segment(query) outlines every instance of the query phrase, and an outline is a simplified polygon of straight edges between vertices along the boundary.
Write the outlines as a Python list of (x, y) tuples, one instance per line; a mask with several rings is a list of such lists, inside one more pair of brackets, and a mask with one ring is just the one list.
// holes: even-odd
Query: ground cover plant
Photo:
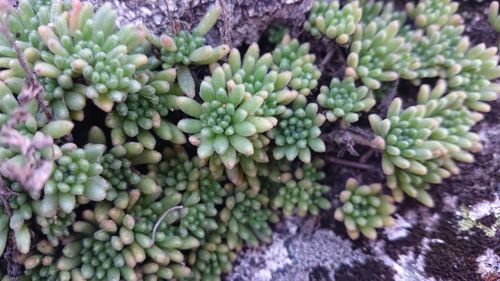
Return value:
[[(482, 149), (473, 127), (491, 109), (488, 102), (496, 99), (500, 90), (497, 48), (480, 44), (472, 46), (465, 35), (457, 4), (448, 0), (421, 0), (398, 11), (392, 4), (371, 0), (347, 1), (314, 1), (303, 29), (311, 40), (303, 43), (285, 30), (272, 27), (267, 43), (274, 44), (268, 53), (257, 42), (240, 49), (225, 45), (209, 46), (203, 37), (212, 29), (222, 12), (218, 4), (210, 7), (194, 28), (157, 36), (142, 25), (117, 26), (117, 13), (109, 3), (97, 8), (89, 2), (20, 0), (16, 9), (1, 1), (0, 49), (0, 251), (4, 256), (1, 267), (4, 280), (220, 280), (244, 247), (256, 247), (272, 240), (272, 226), (283, 216), (317, 215), (322, 210), (335, 209), (335, 219), (343, 223), (350, 238), (376, 239), (377, 229), (392, 225), (397, 206), (413, 199), (430, 208), (435, 204), (428, 190), (460, 171), (457, 162), (474, 163), (473, 153)], [(331, 194), (324, 167), (329, 164), (361, 165), (369, 159), (379, 163), (386, 182), (374, 183), (348, 179), (341, 194)], [(322, 74), (311, 45), (318, 40), (342, 47), (345, 63), (336, 77)], [(365, 154), (356, 162), (325, 156), (330, 150), (353, 144), (364, 147)], [(411, 83), (417, 90), (404, 96), (387, 89), (397, 83)], [(493, 27), (498, 28), (498, 3), (493, 2), (488, 15)], [(330, 141), (332, 131), (347, 133), (351, 144)], [(197, 77), (193, 69), (203, 69), (204, 77)]]

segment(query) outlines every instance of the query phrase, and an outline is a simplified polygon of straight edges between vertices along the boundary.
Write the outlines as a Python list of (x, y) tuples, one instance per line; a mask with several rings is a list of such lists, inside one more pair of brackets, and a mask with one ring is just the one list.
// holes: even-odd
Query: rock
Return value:
[(137, 0), (122, 1), (116, 0), (111, 1), (91, 0), (97, 7), (106, 2), (111, 2), (118, 10), (120, 24), (131, 23), (143, 23), (155, 33), (160, 34), (166, 32), (172, 34), (179, 28), (189, 28), (197, 24), (209, 6), (217, 2), (221, 5), (223, 11), (216, 28), (207, 35), (208, 42), (213, 45), (217, 45), (223, 42), (235, 47), (244, 43), (249, 44), (258, 40), (264, 30), (272, 23), (285, 23), (295, 29), (300, 29), (312, 4), (313, 0), (268, 0), (264, 1), (252, 0), (160, 0), (147, 1)]

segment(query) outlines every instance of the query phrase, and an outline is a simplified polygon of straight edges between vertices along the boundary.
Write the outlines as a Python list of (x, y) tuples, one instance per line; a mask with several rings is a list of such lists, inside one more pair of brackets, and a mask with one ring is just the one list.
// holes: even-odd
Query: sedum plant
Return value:
[[(500, 90), (495, 80), (499, 75), (497, 48), (480, 44), (471, 46), (454, 1), (421, 0), (407, 5), (406, 11), (396, 9), (394, 3), (371, 0), (345, 1), (315, 0), (304, 27), (317, 39), (302, 43), (285, 34), (286, 27), (272, 30), (267, 42), (277, 46), (250, 44), (244, 53), (225, 45), (209, 46), (205, 38), (225, 7), (212, 5), (194, 28), (178, 31), (177, 25), (158, 38), (143, 26), (116, 26), (117, 14), (109, 3), (94, 11), (92, 4), (73, 1), (20, 0), (17, 10), (0, 4), (0, 18), (7, 21), (9, 32), (0, 33), (0, 191), (0, 253), (21, 253), (17, 259), (24, 267), (22, 280), (220, 280), (230, 271), (239, 251), (271, 241), (273, 225), (281, 215), (316, 215), (332, 206), (330, 188), (323, 182), (330, 169), (325, 162), (350, 164), (360, 169), (380, 160), (387, 187), (387, 194), (380, 184), (363, 185), (350, 178), (336, 205), (335, 218), (344, 223), (351, 238), (376, 238), (376, 229), (393, 224), (394, 203), (409, 197), (429, 207), (435, 206), (429, 189), (460, 171), (458, 162), (472, 163), (482, 144), (472, 127), (482, 119)], [(498, 3), (490, 8), (490, 20), (495, 28)], [(105, 113), (98, 114), (86, 106), (89, 98)], [(350, 159), (336, 159), (331, 153), (341, 157), (346, 150)], [(414, 92), (405, 79), (421, 89)], [(405, 106), (399, 96), (406, 88)], [(322, 65), (316, 65), (316, 56), (321, 56)], [(313, 44), (325, 37), (320, 48)], [(365, 128), (369, 122), (375, 137)], [(354, 164), (358, 151), (365, 152)], [(329, 151), (327, 156), (311, 154)], [(372, 113), (366, 121), (363, 112)], [(333, 123), (321, 127), (326, 119)], [(198, 76), (208, 74), (201, 82)], [(374, 110), (377, 98), (382, 100)]]
[(9, 214), (6, 210), (7, 206), (2, 202), (2, 210), (0, 213), (0, 252), (4, 254), (10, 236), (15, 238), (15, 246), (18, 251), (23, 254), (28, 253), (31, 245), (32, 238), (28, 223), (31, 218), (35, 216), (34, 213), (32, 200), (28, 194), (23, 193), (23, 187), (18, 183), (12, 183), (10, 186), (11, 190), (15, 192), (19, 192), (18, 196), (9, 198), (8, 205), (12, 210), (12, 214)]
[(153, 35), (147, 37), (152, 44), (161, 49), (161, 54), (162, 66), (165, 70), (176, 66), (178, 73), (178, 79), (180, 87), (185, 94), (190, 97), (194, 97), (195, 93), (195, 82), (190, 70), (187, 66), (192, 64), (201, 65), (207, 65), (218, 61), (227, 55), (230, 49), (228, 45), (223, 44), (214, 48), (206, 44), (204, 36), (213, 28), (221, 12), (221, 7), (214, 4), (206, 13), (197, 26), (190, 31), (186, 30), (181, 31), (172, 36), (165, 34), (158, 38)]
[(498, 66), (497, 53), (498, 49), (494, 47), (487, 48), (485, 44), (479, 44), (466, 50), (462, 58), (457, 65), (449, 70), (449, 74), (447, 78), (447, 84), (450, 89), (455, 90), (464, 91), (467, 95), (465, 103), (467, 107), (473, 110), (481, 112), (488, 112), (491, 106), (486, 102), (496, 100), (499, 88), (499, 84), (492, 81), (500, 76), (500, 66)]
[(300, 44), (297, 39), (292, 39), (287, 33), (273, 52), (273, 68), (279, 71), (291, 71), (292, 75), (290, 83), (290, 87), (306, 97), (309, 93), (317, 87), (321, 73), (314, 63), (316, 59), (315, 55), (309, 53), (310, 45), (307, 43)]
[(188, 140), (194, 145), (198, 146), (198, 156), (202, 159), (209, 159), (213, 161), (221, 160), (226, 169), (233, 169), (243, 156), (254, 156), (255, 148), (251, 140), (252, 136), (264, 133), (272, 128), (275, 122), (275, 118), (258, 116), (257, 111), (262, 108), (267, 92), (262, 91), (262, 96), (258, 95), (252, 96), (243, 84), (237, 84), (227, 76), (222, 67), (216, 67), (212, 72), (212, 76), (205, 78), (201, 85), (200, 94), (203, 103), (201, 104), (189, 97), (178, 97), (177, 102), (180, 109), (191, 117), (179, 121), (178, 126), (181, 130), (191, 135)]
[(426, 106), (426, 115), (438, 120), (440, 128), (444, 132), (430, 137), (433, 139), (439, 140), (448, 151), (448, 155), (452, 158), (459, 161), (472, 163), (474, 159), (472, 155), (469, 151), (473, 152), (480, 151), (482, 147), (479, 141), (479, 136), (475, 133), (470, 131), (472, 127), (483, 118), (482, 114), (470, 111), (465, 105), (466, 93), (453, 91), (445, 95), (447, 88), (445, 80), (439, 80), (433, 90), (427, 85), (422, 85), (417, 97), (417, 102)]
[(69, 143), (65, 143), (56, 154), (57, 155), (52, 175), (43, 188), (43, 198), (40, 198), (37, 204), (37, 212), (42, 216), (51, 216), (55, 214), (58, 209), (68, 214), (72, 212), (77, 206), (78, 202), (85, 203), (91, 201), (102, 201), (106, 196), (106, 192), (109, 188), (109, 184), (105, 179), (100, 176), (103, 169), (98, 160), (104, 152), (104, 146), (98, 145), (88, 145), (84, 148), (78, 148), (75, 144)]
[[(269, 191), (272, 195), (272, 204), (273, 208), (281, 210), (287, 217), (297, 213), (301, 218), (308, 214), (315, 215), (319, 214), (319, 210), (325, 210), (330, 209), (331, 205), (329, 201), (324, 197), (325, 193), (329, 191), (329, 187), (318, 182), (325, 178), (325, 173), (321, 171), (324, 165), (324, 161), (318, 158), (309, 164), (304, 164), (293, 171), (284, 171), (273, 180), (269, 182)], [(274, 181), (279, 183), (277, 187)], [(278, 187), (278, 190), (274, 190)]]
[(347, 123), (353, 123), (359, 120), (359, 112), (363, 111), (367, 112), (374, 106), (376, 102), (369, 88), (365, 86), (356, 87), (354, 80), (349, 77), (341, 81), (336, 78), (332, 79), (329, 87), (325, 86), (321, 87), (317, 100), (320, 105), (328, 110), (325, 115), (328, 121), (333, 122), (340, 118)]
[(393, 201), (391, 197), (380, 193), (382, 188), (381, 184), (360, 185), (357, 180), (353, 178), (349, 178), (346, 183), (346, 190), (342, 191), (339, 196), (342, 206), (335, 210), (335, 219), (344, 222), (348, 234), (351, 239), (358, 239), (361, 233), (369, 239), (376, 239), (377, 236), (376, 229), (394, 224), (394, 220), (392, 216), (396, 209), (392, 202)]
[(267, 207), (269, 203), (269, 198), (263, 194), (256, 194), (251, 190), (243, 190), (244, 188), (237, 187), (231, 184), (225, 184), (225, 188), (228, 194), (225, 201), (224, 207), (220, 212), (219, 218), (222, 223), (220, 226), (223, 230), (224, 234), (227, 238), (227, 244), (230, 249), (242, 249), (243, 242), (253, 247), (258, 246), (260, 241), (267, 243), (271, 241), (272, 232), (269, 223), (276, 222), (278, 218), (274, 212)]
[(406, 44), (404, 38), (397, 36), (400, 26), (399, 21), (392, 21), (387, 25), (379, 26), (373, 21), (365, 26), (359, 25), (353, 37), (353, 41), (350, 48), (350, 53), (347, 59), (346, 75), (355, 79), (360, 79), (362, 83), (371, 89), (376, 89), (380, 88), (382, 82), (393, 81), (401, 77), (409, 79), (415, 78), (416, 74), (414, 70), (416, 67), (408, 56), (410, 49), (410, 45)]
[(176, 143), (184, 143), (186, 140), (181, 131), (174, 125), (165, 118), (176, 106), (176, 96), (169, 92), (177, 74), (174, 68), (159, 72), (153, 72), (145, 71), (137, 74), (137, 80), (141, 82), (142, 88), (136, 93), (132, 93), (128, 95), (125, 101), (114, 107), (113, 112), (108, 115), (106, 121), (106, 125), (112, 129), (112, 134), (123, 137), (113, 139), (114, 144), (123, 144), (125, 137), (136, 138), (146, 149), (154, 149), (157, 143), (152, 131), (161, 139), (170, 141)]
[(213, 28), (221, 12), (221, 8), (217, 5), (211, 7), (197, 25), (191, 31), (183, 30), (172, 37), (166, 34), (163, 35), (159, 38), (150, 38), (153, 44), (161, 46), (161, 51), (163, 64), (163, 68), (167, 69), (177, 65), (204, 64), (209, 64), (218, 61), (228, 53), (229, 49), (226, 45), (222, 45), (214, 49), (210, 46), (205, 44), (205, 40), (204, 36)]
[(455, 67), (462, 57), (463, 50), (469, 47), (468, 38), (461, 36), (464, 30), (464, 26), (460, 25), (456, 26), (451, 25), (447, 25), (441, 28), (436, 25), (431, 25), (424, 30), (420, 30), (407, 34), (406, 39), (413, 44), (412, 51), (412, 55), (418, 58), (420, 66), (415, 70), (418, 78), (425, 78), (441, 76), (445, 76), (448, 69)]
[(215, 234), (210, 236), (202, 247), (196, 251), (192, 251), (188, 257), (188, 263), (193, 269), (192, 275), (186, 280), (193, 280), (202, 281), (200, 280), (216, 281), (221, 280), (221, 274), (229, 273), (232, 268), (232, 264), (236, 259), (236, 253), (225, 244), (221, 235)]
[(304, 29), (310, 32), (313, 36), (317, 37), (324, 35), (328, 38), (334, 40), (339, 44), (343, 45), (348, 43), (353, 35), (362, 16), (362, 9), (358, 1), (353, 1), (341, 7), (340, 1), (334, 0), (336, 1), (314, 1), (311, 9), (308, 21), (305, 22)]
[(41, 60), (35, 63), (34, 70), (39, 76), (54, 79), (64, 89), (72, 89), (77, 78), (84, 79), (88, 84), (85, 90), (85, 96), (93, 101), (98, 107), (107, 112), (111, 111), (115, 103), (124, 101), (129, 93), (134, 93), (139, 91), (141, 87), (140, 83), (133, 76), (138, 68), (147, 63), (147, 57), (143, 54), (133, 54), (131, 51), (141, 44), (145, 37), (145, 32), (132, 26), (127, 26), (119, 31), (116, 26), (117, 15), (110, 4), (103, 5), (94, 15), (92, 3), (86, 3), (74, 2), (71, 11), (64, 13), (56, 18), (53, 26), (43, 25), (37, 29), (42, 42), (48, 47), (49, 52), (44, 52), (41, 56)]
[(412, 106), (402, 110), (402, 99), (396, 98), (391, 104), (387, 112), (387, 118), (383, 120), (377, 115), (370, 115), (369, 118), (372, 128), (377, 137), (374, 141), (375, 145), (383, 150), (382, 166), (383, 170), (386, 175), (392, 175), (397, 167), (421, 175), (425, 175), (427, 170), (422, 162), (448, 154), (442, 143), (431, 138), (432, 134), (438, 134), (439, 122), (435, 119), (426, 116), (426, 107), (423, 105)]
[(406, 3), (406, 11), (410, 18), (414, 20), (417, 26), (423, 28), (433, 25), (441, 26), (448, 25), (458, 25), (462, 20), (459, 15), (455, 14), (458, 10), (459, 4), (450, 0), (426, 0), (420, 1), (416, 5), (412, 2)]
[(423, 175), (404, 169), (401, 169), (396, 167), (394, 173), (387, 177), (387, 186), (392, 190), (392, 196), (396, 202), (403, 202), (405, 195), (415, 199), (420, 203), (428, 207), (434, 207), (434, 201), (428, 191), (431, 187), (430, 184), (438, 184), (453, 174), (459, 174), (459, 169), (449, 157), (442, 157), (426, 161), (423, 164), (427, 172)]
[[(78, 269), (79, 259), (75, 256), (79, 254), (77, 249), (69, 247), (64, 247), (61, 254), (60, 249), (54, 247), (46, 240), (42, 240), (36, 244), (36, 246), (31, 255), (30, 255), (24, 259), (23, 264), (25, 268), (25, 275), (20, 278), (21, 281), (26, 281), (30, 280), (37, 281), (48, 280), (46, 281), (69, 280), (84, 280), (82, 274)], [(64, 242), (66, 245), (71, 242), (71, 238)]]
[(54, 246), (58, 246), (60, 244), (60, 240), (64, 237), (68, 237), (70, 234), (69, 230), (71, 226), (76, 220), (76, 213), (69, 213), (69, 214), (59, 211), (54, 216), (50, 217), (37, 216), (36, 221), (41, 228), (41, 230), (46, 236), (49, 243)]
[(298, 92), (289, 90), (288, 86), (292, 78), (292, 74), (290, 71), (276, 70), (271, 70), (273, 65), (273, 57), (269, 52), (260, 56), (260, 47), (255, 43), (251, 44), (242, 59), (240, 52), (236, 49), (232, 49), (228, 57), (228, 62), (222, 65), (224, 71), (228, 80), (232, 79), (237, 85), (242, 84), (245, 86), (245, 90), (253, 96), (258, 96), (264, 99), (262, 107), (257, 110), (256, 115), (265, 117), (275, 125), (277, 121), (275, 117), (286, 110), (286, 105), (290, 103), (297, 97)]
[(490, 24), (495, 30), (495, 31), (500, 32), (500, 19), (498, 15), (499, 13), (499, 8), (500, 6), (498, 1), (492, 1), (490, 4), (488, 12), (488, 20)]
[(378, 27), (382, 27), (386, 26), (393, 21), (398, 21), (401, 25), (405, 23), (407, 19), (407, 14), (403, 11), (399, 11), (392, 2), (385, 2), (374, 0), (359, 0), (362, 11), (361, 23), (365, 25), (369, 24), (372, 22), (376, 23)]
[(278, 160), (286, 157), (287, 160), (292, 161), (297, 157), (303, 162), (308, 164), (311, 160), (311, 150), (315, 152), (325, 152), (325, 145), (320, 137), (321, 131), (319, 127), (325, 122), (325, 115), (318, 113), (318, 105), (314, 103), (306, 104), (306, 99), (302, 97), (296, 99), (293, 104), (291, 109), (289, 109), (280, 116), (280, 120), (277, 126), (272, 129), (268, 134), (270, 138), (274, 140), (276, 146), (273, 151), (274, 158)]
[(197, 157), (190, 158), (186, 151), (180, 146), (164, 149), (163, 157), (166, 159), (157, 165), (150, 165), (150, 175), (152, 175), (160, 186), (170, 188), (174, 188), (179, 191), (183, 191), (190, 196), (195, 192), (193, 199), (197, 197), (194, 204), (200, 202), (214, 205), (219, 205), (223, 203), (223, 198), (226, 194), (220, 182), (215, 179), (209, 168), (202, 166), (200, 159)]

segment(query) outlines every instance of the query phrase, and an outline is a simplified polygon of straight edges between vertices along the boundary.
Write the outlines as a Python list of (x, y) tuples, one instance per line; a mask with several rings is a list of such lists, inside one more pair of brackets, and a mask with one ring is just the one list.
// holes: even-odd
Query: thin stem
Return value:
[(350, 136), (355, 143), (360, 145), (369, 147), (373, 148), (373, 145), (371, 141), (367, 139), (360, 135), (354, 134), (350, 134)]
[(359, 160), (360, 163), (365, 163), (372, 157), (376, 150), (372, 148), (369, 150), (364, 154), (362, 156)]
[(156, 233), (158, 228), (163, 221), (170, 212), (176, 210), (185, 208), (182, 206), (176, 206), (166, 210), (159, 218), (158, 220), (155, 224), (153, 228), (152, 235), (151, 240), (152, 238), (153, 244), (155, 241)]
[(376, 171), (377, 170), (374, 166), (357, 162), (352, 161), (343, 159), (341, 159), (334, 157), (327, 157), (326, 160), (331, 163), (336, 164), (348, 166), (360, 169)]

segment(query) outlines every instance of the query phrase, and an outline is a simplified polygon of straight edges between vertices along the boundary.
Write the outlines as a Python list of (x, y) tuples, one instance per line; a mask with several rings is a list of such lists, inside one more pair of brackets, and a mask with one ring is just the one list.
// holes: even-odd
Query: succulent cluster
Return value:
[(124, 102), (117, 104), (108, 116), (106, 120), (106, 125), (112, 129), (112, 141), (114, 145), (124, 144), (127, 138), (136, 138), (146, 149), (154, 149), (156, 145), (156, 140), (152, 132), (154, 132), (160, 139), (170, 141), (174, 143), (183, 143), (187, 141), (181, 131), (174, 125), (165, 118), (169, 112), (176, 108), (176, 95), (172, 93), (173, 84), (176, 77), (176, 69), (169, 69), (157, 72), (147, 71), (141, 72), (136, 75), (141, 84), (141, 88), (138, 92), (129, 94)]
[(273, 52), (273, 58), (274, 64), (273, 68), (283, 71), (292, 71), (292, 79), (290, 83), (291, 88), (298, 91), (301, 94), (306, 96), (317, 87), (321, 73), (314, 63), (316, 58), (314, 54), (309, 54), (310, 45), (307, 43), (300, 44), (297, 39), (292, 39), (287, 33)]
[(346, 190), (342, 191), (339, 196), (343, 206), (336, 209), (334, 215), (336, 220), (343, 221), (346, 227), (348, 235), (353, 239), (359, 238), (360, 233), (371, 239), (375, 239), (377, 235), (376, 228), (394, 225), (394, 220), (391, 215), (395, 212), (395, 208), (392, 197), (380, 193), (383, 185), (379, 184), (361, 185), (353, 178), (349, 178), (346, 183)]
[(317, 98), (319, 104), (328, 110), (326, 113), (326, 117), (328, 121), (333, 122), (340, 118), (347, 123), (353, 123), (359, 121), (359, 112), (367, 112), (375, 105), (376, 101), (371, 92), (370, 89), (365, 86), (356, 87), (354, 79), (348, 77), (341, 81), (336, 78), (332, 79), (329, 86), (321, 86), (320, 93)]
[[(255, 42), (243, 53), (226, 45), (209, 46), (204, 37), (216, 23), (222, 7), (213, 6), (192, 30), (167, 29), (170, 35), (155, 36), (145, 26), (116, 26), (117, 14), (108, 2), (95, 11), (90, 2), (20, 0), (17, 9), (1, 4), (0, 22), (8, 22), (9, 32), (0, 35), (0, 253), (20, 251), (18, 261), (24, 265), (24, 280), (220, 280), (230, 270), (238, 252), (245, 247), (254, 247), (272, 240), (272, 225), (282, 216), (316, 215), (332, 206), (329, 181), (337, 175), (326, 176), (327, 162), (346, 163), (350, 160), (318, 155), (337, 148), (331, 141), (340, 132), (363, 132), (349, 139), (350, 145), (362, 144), (367, 152), (358, 161), (380, 161), (390, 195), (384, 194), (382, 184), (363, 185), (350, 178), (336, 205), (335, 218), (344, 222), (350, 238), (376, 238), (376, 229), (391, 225), (396, 203), (409, 196), (430, 207), (435, 203), (427, 190), (458, 171), (457, 162), (471, 163), (481, 147), (478, 135), (472, 131), (500, 90), (494, 80), (500, 76), (497, 48), (484, 45), (470, 46), (455, 3), (445, 0), (422, 0), (400, 12), (392, 4), (374, 0), (344, 1), (314, 1), (305, 30), (337, 49), (347, 65), (336, 66), (346, 77), (328, 77), (331, 68), (316, 65), (316, 46), (297, 40), (282, 28), (271, 31), (269, 41), (277, 46), (265, 54)], [(396, 97), (399, 80), (409, 80), (415, 87), (402, 98)], [(496, 29), (498, 6), (495, 1), (490, 7), (490, 21)], [(194, 80), (193, 66), (207, 77)], [(355, 151), (347, 146), (341, 153)], [(366, 120), (362, 112), (372, 113)], [(375, 108), (380, 97), (385, 101)], [(98, 108), (88, 105), (89, 98)], [(322, 86), (325, 77), (331, 83)]]
[(325, 164), (323, 160), (317, 158), (308, 164), (303, 164), (292, 171), (289, 166), (277, 163), (274, 167), (270, 167), (271, 172), (268, 176), (265, 187), (271, 195), (272, 207), (276, 209), (281, 209), (286, 216), (290, 216), (296, 214), (302, 217), (306, 216), (308, 213), (312, 215), (318, 215), (321, 209), (325, 210), (330, 209), (331, 204), (324, 194), (329, 191), (329, 187), (320, 183), (326, 176), (322, 170)]
[(343, 45), (348, 43), (362, 17), (362, 9), (358, 1), (353, 1), (341, 7), (340, 1), (336, 0), (334, 1), (315, 1), (313, 4), (308, 21), (304, 24), (304, 29), (311, 32), (313, 36), (319, 37), (323, 35), (330, 39), (334, 40), (339, 44)]
[[(330, 88), (323, 86), (317, 98), (320, 105), (327, 109), (326, 116), (331, 122), (341, 117), (347, 124), (359, 120), (358, 112), (373, 107), (377, 101), (364, 87), (374, 90), (376, 95), (382, 95), (388, 82), (405, 79), (420, 87), (415, 104), (404, 109), (402, 99), (394, 98), (385, 117), (373, 114), (368, 117), (376, 137), (369, 142), (369, 146), (382, 152), (382, 168), (387, 177), (387, 184), (396, 202), (401, 202), (405, 195), (415, 198), (423, 204), (432, 207), (434, 203), (428, 191), (432, 184), (441, 183), (443, 179), (459, 172), (456, 161), (470, 163), (474, 161), (472, 153), (481, 150), (478, 135), (471, 131), (472, 127), (483, 118), (482, 112), (491, 110), (487, 102), (496, 99), (500, 89), (494, 81), (500, 74), (498, 63), (497, 48), (479, 44), (473, 47), (464, 33), (461, 16), (457, 14), (458, 3), (447, 0), (422, 0), (417, 3), (407, 3), (405, 12), (396, 10), (392, 4), (370, 0), (361, 2), (362, 10), (361, 18), (352, 36), (347, 59), (346, 77), (341, 83), (339, 78), (332, 78)], [(323, 22), (323, 17), (316, 12), (321, 6), (325, 11), (328, 4), (322, 4), (318, 1), (305, 28), (317, 37), (318, 32), (311, 28), (311, 22)], [(499, 3), (492, 3), (489, 12), (490, 23), (495, 27)], [(435, 86), (422, 85), (422, 78), (441, 78), (432, 82)]]
[(488, 18), (489, 22), (494, 29), (498, 32), (500, 32), (500, 25), (499, 10), (500, 6), (498, 1), (492, 1), (489, 7), (488, 16)]
[(406, 9), (407, 13), (412, 20), (414, 20), (417, 26), (423, 28), (433, 25), (443, 26), (446, 25), (456, 25), (461, 22), (461, 18), (459, 15), (455, 14), (458, 10), (459, 4), (450, 0), (428, 0), (426, 1), (422, 1), (417, 4), (411, 3), (412, 2), (406, 4)]
[(210, 45), (206, 45), (204, 36), (210, 31), (215, 24), (221, 12), (220, 6), (213, 6), (207, 12), (197, 25), (191, 31), (185, 30), (177, 31), (172, 29), (173, 36), (165, 34), (158, 38), (153, 35), (148, 37), (149, 42), (161, 50), (161, 55), (162, 67), (165, 69), (176, 67), (178, 71), (178, 79), (179, 85), (183, 91), (187, 96), (194, 97), (195, 93), (195, 84), (194, 79), (188, 67), (186, 67), (192, 64), (199, 65), (207, 65), (218, 61), (227, 55), (229, 49), (229, 45), (221, 45), (214, 48)]
[(311, 150), (315, 152), (324, 152), (326, 147), (323, 141), (320, 137), (321, 133), (320, 126), (325, 122), (325, 116), (318, 112), (318, 105), (314, 103), (306, 104), (306, 98), (300, 97), (293, 102), (292, 107), (288, 109), (280, 116), (280, 120), (277, 126), (272, 129), (269, 133), (269, 137), (275, 141), (276, 146), (273, 151), (273, 156), (277, 161), (285, 157), (290, 161), (294, 160), (297, 156), (302, 162), (309, 163), (311, 160)]

